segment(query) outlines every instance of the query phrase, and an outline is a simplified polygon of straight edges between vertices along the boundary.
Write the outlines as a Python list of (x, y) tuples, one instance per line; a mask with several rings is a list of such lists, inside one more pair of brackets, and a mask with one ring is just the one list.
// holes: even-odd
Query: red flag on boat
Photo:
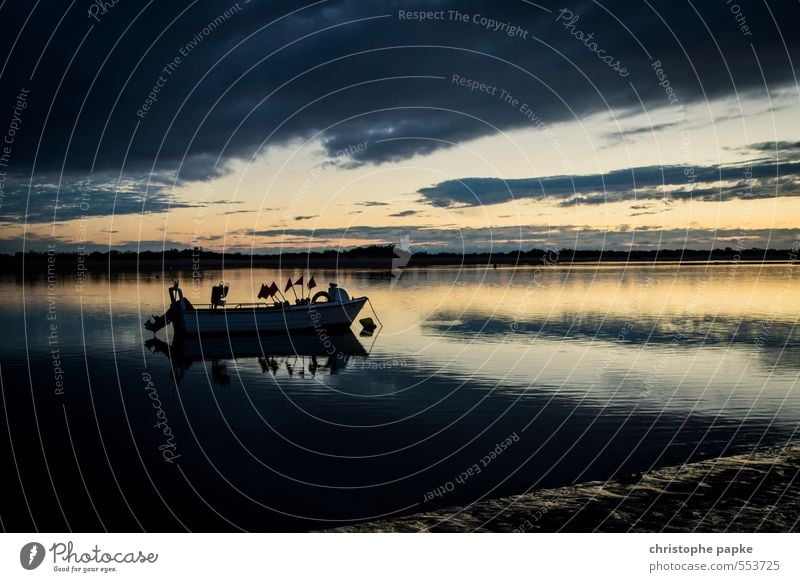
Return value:
[(274, 281), (273, 281), (271, 285), (268, 289), (269, 293), (269, 296), (272, 297), (276, 295), (279, 291), (279, 288)]
[(309, 290), (314, 288), (315, 286), (316, 288), (316, 283), (313, 275), (312, 275), (307, 284)]
[(292, 288), (293, 284), (291, 279), (289, 278), (285, 287), (284, 292), (288, 292), (289, 289)]
[(260, 298), (266, 299), (270, 296), (269, 292), (269, 288), (264, 284), (262, 283), (260, 290), (257, 296), (257, 298), (262, 299)]
[(303, 287), (302, 286), (303, 284), (303, 276), (301, 275), (298, 280), (294, 283), (294, 285)]

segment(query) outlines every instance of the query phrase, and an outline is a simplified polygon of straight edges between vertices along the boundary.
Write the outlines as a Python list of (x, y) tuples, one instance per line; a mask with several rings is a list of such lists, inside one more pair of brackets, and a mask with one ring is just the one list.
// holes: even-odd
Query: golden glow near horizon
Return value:
[[(371, 227), (425, 228), (451, 231), (455, 235), (439, 244), (434, 240), (425, 245), (429, 250), (458, 247), (459, 229), (495, 229), (501, 227), (590, 229), (614, 233), (637, 230), (738, 230), (737, 239), (747, 240), (747, 231), (797, 228), (800, 198), (780, 197), (756, 200), (700, 201), (645, 200), (562, 206), (547, 198), (523, 198), (507, 203), (469, 207), (439, 208), (423, 201), (417, 191), (442, 181), (470, 177), (522, 178), (605, 173), (637, 166), (712, 165), (742, 163), (755, 156), (745, 145), (761, 142), (796, 141), (800, 110), (794, 92), (776, 92), (768, 103), (765, 99), (726, 100), (687, 107), (687, 123), (676, 128), (674, 110), (666, 108), (616, 117), (608, 113), (548, 126), (548, 135), (534, 127), (477, 139), (405, 161), (345, 169), (327, 161), (318, 142), (269, 149), (253, 161), (232, 161), (229, 174), (210, 183), (191, 183), (174, 190), (177, 200), (198, 206), (155, 213), (95, 217), (50, 224), (5, 223), (2, 239), (53, 238), (68, 245), (82, 239), (89, 245), (133, 248), (188, 247), (194, 244), (210, 249), (273, 251), (282, 249), (347, 247), (398, 242), (374, 232), (366, 236), (363, 230), (334, 235), (294, 232)], [(725, 236), (717, 238), (717, 246), (724, 246)], [(500, 245), (508, 235), (494, 238)]]

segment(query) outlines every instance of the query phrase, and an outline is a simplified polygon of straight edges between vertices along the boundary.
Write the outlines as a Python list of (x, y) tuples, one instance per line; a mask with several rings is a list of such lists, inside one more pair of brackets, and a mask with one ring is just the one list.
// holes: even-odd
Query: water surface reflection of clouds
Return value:
[[(63, 404), (78, 455), (103, 455), (101, 443), (114, 450), (113, 464), (124, 463), (134, 483), (141, 463), (159, 480), (159, 491), (194, 517), (193, 528), (218, 527), (216, 518), (190, 508), (192, 492), (161, 459), (151, 403), (142, 389), (142, 373), (147, 373), (179, 448), (181, 470), (215, 504), (250, 529), (312, 529), (326, 523), (420, 509), (424, 493), (457, 475), (513, 432), (521, 437), (496, 463), (447, 499), (447, 505), (588, 479), (606, 479), (620, 473), (784, 442), (793, 437), (800, 415), (796, 290), (784, 285), (787, 266), (580, 266), (575, 267), (407, 270), (396, 284), (372, 271), (319, 272), (316, 280), (336, 280), (352, 293), (369, 295), (385, 327), (372, 336), (334, 336), (335, 354), (328, 354), (320, 338), (220, 337), (187, 344), (162, 332), (154, 339), (141, 322), (164, 306), (165, 280), (148, 275), (90, 279), (81, 295), (60, 294), (57, 304), (60, 364), (68, 381), (64, 396), (54, 396), (47, 295), (41, 282), (6, 278), (1, 287), (0, 323), (7, 329), (25, 329), (27, 343), (5, 335), (3, 374), (7, 404), (15, 410), (15, 444), (37, 444), (36, 420), (27, 413), (34, 398), (49, 462), (64, 475), (72, 475)], [(278, 277), (273, 271), (227, 270), (231, 302), (252, 300), (263, 281)], [(153, 505), (146, 486), (128, 494), (140, 508)], [(231, 492), (231, 485), (272, 510), (253, 510), (250, 502)], [(31, 450), (26, 471), (34, 471), (41, 454)], [(164, 524), (161, 514), (143, 511), (154, 524)], [(223, 274), (208, 272), (204, 282), (216, 282)]]

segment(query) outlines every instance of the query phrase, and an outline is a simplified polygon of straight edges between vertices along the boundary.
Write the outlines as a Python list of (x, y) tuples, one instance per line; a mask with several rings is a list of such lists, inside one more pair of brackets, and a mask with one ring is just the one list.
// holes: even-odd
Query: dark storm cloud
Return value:
[(236, 210), (234, 211), (227, 211), (222, 214), (226, 215), (243, 214), (255, 213), (258, 211), (254, 210)]
[[(373, 239), (385, 242), (394, 238), (398, 238), (409, 230), (404, 227), (388, 227), (354, 226), (352, 227), (310, 229), (306, 228), (279, 228), (260, 230), (243, 230), (239, 234), (258, 237), (312, 237), (324, 239), (351, 239), (356, 238)], [(420, 227), (412, 227), (414, 231), (424, 232), (428, 229)]]
[(777, 141), (773, 142), (762, 142), (753, 144), (739, 149), (761, 156), (760, 160), (767, 164), (779, 162), (800, 161), (800, 142)]
[(747, 149), (769, 153), (780, 152), (795, 152), (800, 153), (800, 142), (777, 141), (775, 142), (762, 142), (753, 144), (747, 147)]
[[(565, 3), (539, 2), (553, 10), (549, 13), (522, 1), (419, 1), (413, 10), (458, 10), (468, 16), (468, 23), (447, 19), (427, 22), (400, 20), (398, 10), (410, 10), (407, 1), (328, 1), (305, 9), (290, 1), (250, 3), (164, 2), (146, 5), (122, 2), (92, 20), (85, 4), (75, 2), (66, 14), (63, 2), (5, 3), (0, 11), (0, 53), (8, 58), (2, 70), (1, 117), (9, 117), (18, 89), (30, 89), (30, 97), (8, 171), (24, 175), (64, 171), (68, 173), (109, 172), (136, 175), (149, 172), (175, 172), (179, 181), (196, 181), (223, 174), (232, 159), (246, 159), (267, 147), (291, 144), (317, 135), (333, 160), (342, 151), (351, 163), (379, 163), (424, 154), (466, 140), (530, 125), (530, 119), (498, 97), (451, 82), (455, 74), (509, 91), (549, 124), (609, 109), (621, 115), (642, 109), (669, 105), (663, 86), (659, 86), (650, 63), (659, 59), (681, 104), (742, 93), (762, 94), (793, 82), (792, 60), (798, 62), (796, 43), (789, 43), (789, 56), (780, 38), (791, 36), (798, 6), (788, 2), (746, 6), (749, 35), (743, 33), (724, 1), (695, 6), (663, 0), (650, 3), (606, 2), (603, 7), (581, 0), (566, 4), (579, 19), (570, 30), (555, 18)], [(591, 35), (598, 46), (623, 64), (629, 76), (621, 77), (572, 33), (575, 29)], [(520, 29), (520, 35), (508, 36), (509, 28), (488, 29), (473, 16), (477, 14)]]
[[(800, 162), (777, 164), (773, 162), (747, 166), (739, 165), (694, 167), (682, 166), (647, 166), (614, 171), (604, 174), (569, 176), (565, 175), (523, 179), (471, 178), (444, 181), (418, 191), (425, 201), (435, 206), (472, 206), (497, 204), (523, 198), (532, 198), (554, 201), (563, 206), (574, 204), (601, 204), (621, 201), (651, 199), (672, 201), (685, 200), (724, 201), (738, 199), (751, 199), (800, 196), (800, 185), (797, 178), (800, 173)], [(668, 192), (658, 189), (667, 186)]]
[(605, 139), (616, 140), (628, 140), (642, 134), (651, 134), (663, 131), (667, 129), (673, 129), (681, 126), (680, 122), (667, 122), (648, 126), (644, 126), (627, 129), (623, 131), (611, 132), (607, 133), (603, 136)]
[(112, 176), (95, 174), (93, 178), (72, 182), (59, 182), (59, 175), (41, 174), (32, 184), (10, 179), (6, 183), (3, 202), (0, 212), (0, 221), (23, 222), (30, 224), (59, 222), (92, 217), (163, 212), (170, 209), (194, 207), (199, 205), (180, 199), (171, 194), (168, 181), (152, 176), (139, 176), (119, 181)]

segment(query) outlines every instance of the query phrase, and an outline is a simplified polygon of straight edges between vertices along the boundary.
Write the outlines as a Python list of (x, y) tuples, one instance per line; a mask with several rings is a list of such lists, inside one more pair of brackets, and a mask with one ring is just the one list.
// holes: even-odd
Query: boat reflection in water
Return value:
[(213, 381), (219, 384), (230, 384), (226, 362), (250, 359), (257, 359), (264, 373), (288, 378), (314, 376), (320, 373), (333, 374), (347, 366), (352, 357), (367, 357), (368, 353), (354, 334), (349, 330), (338, 334), (324, 335), (304, 333), (274, 335), (226, 336), (176, 336), (171, 345), (155, 336), (147, 340), (144, 345), (153, 353), (162, 353), (170, 359), (175, 382), (179, 383), (194, 362), (210, 362)]

